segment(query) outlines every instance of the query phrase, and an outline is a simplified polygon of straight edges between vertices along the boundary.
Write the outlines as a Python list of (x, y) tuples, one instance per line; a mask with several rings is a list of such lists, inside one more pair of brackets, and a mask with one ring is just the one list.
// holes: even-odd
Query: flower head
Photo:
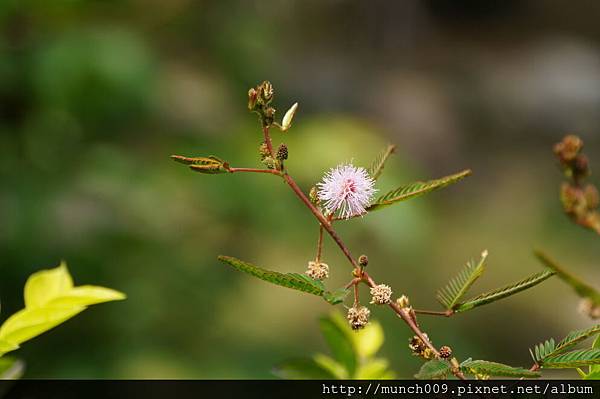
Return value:
[(348, 309), (347, 319), (352, 329), (355, 330), (362, 329), (368, 324), (370, 313), (369, 309), (363, 306), (356, 306), (356, 305)]
[(370, 289), (370, 292), (372, 296), (371, 304), (385, 304), (389, 303), (392, 295), (392, 290), (390, 286), (383, 284), (379, 284), (381, 285), (377, 285)]
[(321, 280), (325, 279), (329, 277), (329, 267), (326, 263), (310, 261), (308, 264), (308, 268), (305, 273), (305, 274), (313, 279), (317, 280)]
[(323, 205), (328, 212), (333, 213), (339, 210), (341, 218), (349, 218), (364, 214), (368, 205), (373, 195), (377, 190), (373, 188), (375, 182), (364, 168), (360, 167), (356, 167), (351, 164), (340, 165), (326, 173), (321, 182), (317, 184), (318, 188), (318, 198), (325, 202)]

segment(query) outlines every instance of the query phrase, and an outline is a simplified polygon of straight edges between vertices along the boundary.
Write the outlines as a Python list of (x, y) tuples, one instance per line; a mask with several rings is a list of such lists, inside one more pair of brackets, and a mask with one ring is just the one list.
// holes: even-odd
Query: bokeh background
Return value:
[[(368, 253), (373, 275), (409, 296), (417, 307), (436, 309), (435, 292), (468, 260), (489, 249), (489, 269), (474, 291), (495, 287), (541, 270), (531, 251), (540, 247), (595, 285), (600, 286), (598, 237), (570, 223), (561, 211), (557, 193), (561, 177), (550, 148), (569, 131), (582, 135), (593, 167), (600, 168), (600, 3), (591, 0), (574, 2), (449, 0), (445, 1), (316, 1), (2, 0), (0, 6), (0, 246), (2, 319), (22, 306), (21, 290), (29, 273), (67, 261), (77, 283), (95, 283), (125, 291), (129, 300), (96, 307), (25, 345), (17, 354), (28, 362), (26, 377), (110, 378), (272, 378), (271, 367), (285, 359), (325, 350), (316, 319), (332, 309), (323, 300), (256, 281), (217, 262), (218, 253), (235, 256), (276, 270), (302, 272), (313, 255), (318, 225), (279, 180), (261, 175), (200, 176), (169, 160), (169, 154), (218, 155), (237, 166), (258, 166), (256, 149), (260, 141), (257, 118), (246, 111), (246, 89), (267, 78), (274, 83), (279, 117), (295, 100), (301, 104), (294, 126), (285, 136), (274, 132), (275, 145), (285, 139), (290, 149), (289, 169), (306, 190), (330, 167), (347, 160), (366, 166), (388, 141), (399, 147), (378, 186), (383, 190), (417, 179), (429, 179), (472, 167), (474, 175), (458, 185), (347, 223), (338, 228), (355, 254)], [(421, 322), (436, 344), (450, 344), (458, 355), (526, 366), (531, 363), (527, 348), (541, 340), (592, 323), (576, 311), (578, 299), (556, 278), (515, 297), (448, 319), (423, 317)], [(409, 330), (384, 309), (372, 312), (384, 325), (387, 340), (382, 350), (400, 377), (411, 377), (421, 362), (408, 354)], [(331, 241), (326, 240), (325, 257), (334, 271), (330, 283), (335, 288), (349, 280), (349, 269)]]

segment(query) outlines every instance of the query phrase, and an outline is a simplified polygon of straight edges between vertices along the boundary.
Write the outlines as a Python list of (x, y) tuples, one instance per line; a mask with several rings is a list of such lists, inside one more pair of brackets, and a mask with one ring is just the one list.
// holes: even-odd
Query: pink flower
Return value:
[(360, 167), (356, 167), (351, 164), (346, 165), (342, 164), (326, 173), (321, 182), (317, 184), (318, 188), (318, 198), (324, 202), (323, 206), (330, 214), (340, 210), (340, 216), (347, 219), (356, 216), (364, 214), (370, 202), (373, 195), (377, 190), (373, 188), (375, 182), (364, 168)]

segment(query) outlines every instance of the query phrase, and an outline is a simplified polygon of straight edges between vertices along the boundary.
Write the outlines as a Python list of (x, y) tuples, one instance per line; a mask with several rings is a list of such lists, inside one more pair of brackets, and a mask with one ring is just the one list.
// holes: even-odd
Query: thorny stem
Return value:
[[(322, 228), (328, 233), (338, 246), (356, 271), (361, 269), (350, 253), (348, 249), (331, 225), (331, 219), (329, 220), (317, 209), (300, 188), (295, 181), (287, 172), (283, 173), (276, 170), (264, 169), (240, 168), (230, 168), (230, 172), (247, 172), (270, 173), (275, 175), (282, 176), (285, 181), (295, 194), (313, 214), (319, 222)], [(439, 359), (440, 353), (423, 333), (415, 321), (407, 311), (394, 302), (391, 302), (387, 305), (395, 312)], [(355, 299), (355, 305), (358, 299), (358, 284), (363, 281), (372, 288), (377, 285), (371, 277), (363, 271), (359, 274), (363, 277), (353, 279), (348, 286), (354, 285)], [(466, 379), (464, 375), (459, 368), (453, 365), (452, 372), (457, 378), (464, 380)], [(272, 153), (272, 148), (268, 132), (268, 128), (263, 128), (267, 145)]]

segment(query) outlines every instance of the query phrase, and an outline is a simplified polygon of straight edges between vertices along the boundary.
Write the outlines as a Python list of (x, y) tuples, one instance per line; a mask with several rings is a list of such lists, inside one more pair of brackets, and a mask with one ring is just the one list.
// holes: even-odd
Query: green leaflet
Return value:
[(600, 292), (593, 287), (584, 282), (578, 277), (567, 271), (550, 258), (544, 253), (542, 251), (536, 250), (534, 253), (537, 258), (549, 268), (555, 271), (558, 277), (573, 288), (580, 297), (587, 298), (593, 301), (594, 304), (600, 306)]
[(187, 157), (176, 155), (172, 155), (171, 158), (175, 161), (189, 166), (193, 170), (201, 173), (208, 174), (212, 174), (229, 173), (229, 164), (225, 161), (215, 156), (201, 157)]
[(424, 363), (419, 371), (415, 376), (416, 379), (424, 380), (437, 379), (445, 379), (451, 371), (451, 365), (446, 361), (435, 359)]
[(388, 192), (377, 199), (367, 209), (367, 211), (377, 210), (394, 203), (402, 201), (422, 195), (457, 182), (471, 174), (471, 170), (465, 170), (458, 173), (437, 179), (424, 182), (416, 182), (401, 186), (398, 188)]
[(384, 150), (379, 153), (372, 163), (368, 169), (369, 175), (376, 181), (383, 171), (385, 163), (391, 154), (395, 151), (396, 147), (395, 145), (389, 144)]
[(551, 270), (544, 270), (544, 271), (537, 273), (519, 281), (498, 289), (485, 293), (461, 303), (454, 308), (455, 312), (461, 312), (502, 299), (534, 286), (540, 283), (555, 274), (555, 272)]
[(535, 346), (533, 352), (530, 348), (530, 352), (532, 355), (533, 360), (538, 364), (543, 358), (556, 353), (555, 350), (555, 341), (551, 337), (551, 339), (539, 344)]
[(447, 286), (439, 290), (437, 296), (438, 301), (449, 310), (453, 310), (455, 307), (475, 281), (483, 274), (485, 261), (487, 257), (487, 251), (484, 251), (478, 264), (473, 261), (468, 262), (465, 268), (454, 278), (449, 282)]
[(327, 302), (334, 305), (342, 302), (349, 291), (345, 289), (341, 289), (331, 292), (327, 290), (321, 281), (312, 279), (306, 275), (295, 273), (282, 273), (265, 269), (229, 256), (221, 256), (217, 258), (223, 262), (228, 264), (236, 269), (273, 284), (315, 295), (323, 297)]
[(539, 364), (543, 364), (546, 358), (555, 356), (563, 352), (567, 349), (579, 343), (588, 338), (600, 333), (600, 324), (585, 329), (577, 330), (571, 332), (556, 345), (554, 339), (550, 339), (542, 343), (535, 346), (533, 351), (530, 350), (535, 361)]
[(545, 358), (541, 364), (541, 368), (574, 368), (593, 365), (600, 364), (600, 349), (585, 349), (581, 350), (577, 350), (568, 352)]
[(537, 378), (542, 375), (536, 371), (531, 371), (527, 369), (519, 367), (514, 367), (499, 363), (482, 360), (471, 360), (469, 359), (460, 364), (461, 371), (466, 374), (495, 376), (514, 377)]
[(570, 332), (565, 338), (558, 343), (556, 347), (556, 351), (562, 351), (592, 336), (600, 333), (600, 324), (585, 329), (578, 330)]

